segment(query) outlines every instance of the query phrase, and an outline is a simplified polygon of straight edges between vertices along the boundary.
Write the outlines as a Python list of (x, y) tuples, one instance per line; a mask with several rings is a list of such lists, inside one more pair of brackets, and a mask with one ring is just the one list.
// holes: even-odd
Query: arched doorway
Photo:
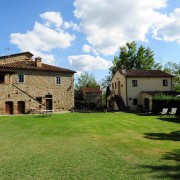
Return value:
[(53, 103), (52, 96), (53, 95), (49, 94), (45, 96), (46, 102), (46, 110), (52, 110), (54, 108), (52, 107), (53, 105), (52, 101)]
[(14, 113), (13, 102), (12, 101), (9, 101), (5, 102), (5, 108), (6, 114), (13, 114)]
[(25, 114), (25, 102), (23, 101), (18, 101), (18, 113), (21, 114)]
[(145, 98), (144, 101), (144, 105), (145, 111), (147, 111), (148, 113), (150, 106), (150, 100), (147, 98)]

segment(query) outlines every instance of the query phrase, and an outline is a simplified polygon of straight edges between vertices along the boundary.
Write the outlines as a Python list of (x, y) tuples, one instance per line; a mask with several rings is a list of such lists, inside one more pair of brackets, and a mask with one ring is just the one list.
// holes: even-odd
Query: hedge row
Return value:
[(175, 114), (180, 115), (180, 97), (179, 99), (177, 98), (170, 98), (166, 99), (154, 98), (152, 101), (152, 112), (155, 114), (159, 114), (162, 110), (164, 108), (168, 108), (168, 112), (172, 111), (171, 110), (171, 108), (177, 108), (177, 113)]
[(97, 107), (97, 104), (95, 102), (81, 101), (75, 101), (75, 109), (84, 110), (100, 110), (101, 108), (102, 107)]

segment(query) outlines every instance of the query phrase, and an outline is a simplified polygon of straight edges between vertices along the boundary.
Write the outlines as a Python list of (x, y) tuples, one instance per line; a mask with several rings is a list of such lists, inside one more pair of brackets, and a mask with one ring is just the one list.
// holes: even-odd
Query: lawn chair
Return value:
[(168, 113), (171, 115), (176, 115), (177, 109), (178, 108), (172, 108), (170, 112)]
[(161, 117), (163, 115), (167, 115), (168, 111), (168, 108), (163, 108), (161, 113), (160, 111)]

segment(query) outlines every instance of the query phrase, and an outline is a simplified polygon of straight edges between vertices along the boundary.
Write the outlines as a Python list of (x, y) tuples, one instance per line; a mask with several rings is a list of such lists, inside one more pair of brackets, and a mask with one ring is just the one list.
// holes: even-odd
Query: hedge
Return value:
[(164, 108), (168, 108), (168, 112), (172, 111), (171, 110), (171, 108), (177, 108), (177, 113), (175, 114), (180, 115), (180, 98), (177, 98), (172, 96), (158, 95), (159, 96), (155, 96), (152, 100), (152, 113), (157, 114), (159, 114), (162, 110)]
[(81, 101), (75, 101), (75, 109), (84, 110), (100, 110), (101, 108), (100, 106), (99, 108), (95, 102)]

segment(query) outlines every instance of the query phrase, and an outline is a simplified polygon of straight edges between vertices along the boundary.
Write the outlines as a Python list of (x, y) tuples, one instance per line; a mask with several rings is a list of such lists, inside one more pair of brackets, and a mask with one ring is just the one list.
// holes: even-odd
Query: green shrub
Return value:
[(175, 108), (174, 107), (178, 108), (177, 110), (177, 114), (180, 114), (180, 98), (175, 97), (168, 95), (159, 94), (159, 95), (154, 96), (152, 100), (152, 112), (155, 114), (157, 114), (161, 112), (163, 108), (168, 108), (168, 111), (171, 111), (171, 108)]

